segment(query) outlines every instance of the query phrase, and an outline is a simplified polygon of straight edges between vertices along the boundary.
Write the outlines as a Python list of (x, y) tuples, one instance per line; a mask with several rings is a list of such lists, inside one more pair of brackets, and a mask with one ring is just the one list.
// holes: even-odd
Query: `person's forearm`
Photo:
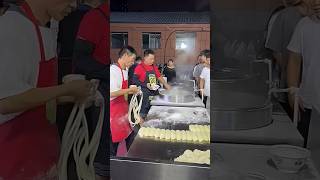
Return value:
[(287, 73), (288, 83), (288, 87), (298, 87), (299, 85), (300, 73), (301, 61), (301, 56), (298, 54), (291, 53), (289, 56), (288, 66)]
[[(287, 72), (287, 79), (288, 87), (299, 87), (300, 71), (301, 62), (302, 60), (300, 55), (299, 54), (291, 53), (290, 52), (289, 56)], [(288, 96), (289, 104), (292, 109), (294, 108), (294, 98), (295, 100), (294, 94), (289, 94)]]
[(163, 84), (163, 86), (167, 89), (171, 88), (170, 87), (168, 83), (166, 82), (162, 76), (161, 75), (158, 79), (161, 84)]
[(158, 79), (160, 83), (164, 85), (167, 84), (167, 83), (161, 75)]
[(199, 77), (195, 77), (197, 87), (200, 88), (200, 78)]
[(130, 90), (128, 89), (123, 89), (113, 92), (111, 92), (110, 95), (112, 97), (117, 97), (122, 96), (126, 94), (129, 94)]
[(137, 75), (135, 74), (134, 73), (132, 80), (134, 85), (135, 85), (139, 87), (140, 86), (142, 86), (142, 84), (139, 79)]
[(283, 65), (283, 62), (282, 53), (274, 52), (273, 53), (273, 57), (274, 57), (276, 61), (276, 65), (277, 63), (282, 69)]
[(205, 80), (200, 78), (199, 87), (200, 89), (204, 89), (204, 84), (205, 82), (203, 81)]
[(58, 97), (66, 95), (69, 93), (65, 85), (59, 85), (61, 86), (57, 86), (45, 88), (36, 88), (32, 89), (20, 94), (8, 97), (4, 99), (0, 100), (0, 113), (4, 115), (7, 114), (20, 112), (28, 110), (36, 107), (46, 103), (47, 102)]
[(83, 40), (77, 39), (75, 45), (74, 54), (73, 58), (75, 63), (75, 67), (76, 73), (80, 73), (86, 75), (89, 79), (93, 79), (108, 80), (107, 77), (109, 77), (109, 71), (107, 71), (107, 65), (101, 63), (96, 60), (93, 56), (94, 46), (88, 42)]

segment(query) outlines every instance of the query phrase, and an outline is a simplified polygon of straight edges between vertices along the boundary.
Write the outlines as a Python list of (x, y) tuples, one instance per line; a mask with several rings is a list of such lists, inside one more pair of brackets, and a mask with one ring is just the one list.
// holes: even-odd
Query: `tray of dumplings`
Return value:
[(164, 129), (177, 130), (187, 130), (190, 124), (206, 125), (210, 125), (210, 117), (206, 109), (201, 107), (180, 107), (160, 106), (152, 106), (149, 112), (145, 122), (144, 121), (143, 127), (147, 127)]
[(180, 130), (166, 129), (147, 127), (141, 127), (138, 133), (138, 136), (143, 139), (147, 139), (155, 141), (161, 141), (170, 142), (183, 143), (202, 144), (206, 144), (210, 143), (210, 126), (208, 125), (196, 125), (192, 124), (187, 126), (190, 127), (186, 130)]
[(141, 127), (135, 139), (128, 152), (128, 157), (130, 158), (143, 160), (149, 162), (169, 163), (174, 164), (189, 164), (206, 167), (210, 166), (210, 125), (198, 125), (192, 124), (188, 126), (187, 130), (175, 130), (146, 127)]
[(159, 163), (174, 164), (189, 165), (203, 167), (210, 167), (210, 144), (198, 144), (183, 142), (178, 143), (170, 141), (159, 141), (157, 142), (151, 139), (145, 139), (138, 136), (135, 139), (128, 152), (127, 157), (131, 159), (141, 160), (145, 162), (154, 162)]

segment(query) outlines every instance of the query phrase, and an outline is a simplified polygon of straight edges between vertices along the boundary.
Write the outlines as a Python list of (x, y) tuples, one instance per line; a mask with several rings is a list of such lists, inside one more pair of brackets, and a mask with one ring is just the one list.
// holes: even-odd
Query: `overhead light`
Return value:
[(187, 45), (186, 44), (182, 42), (180, 47), (182, 48), (180, 49), (186, 49), (187, 47)]

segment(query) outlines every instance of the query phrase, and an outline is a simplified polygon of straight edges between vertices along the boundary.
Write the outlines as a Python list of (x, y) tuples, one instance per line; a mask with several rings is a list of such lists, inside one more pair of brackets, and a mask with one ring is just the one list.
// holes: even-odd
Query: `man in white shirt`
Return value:
[(129, 94), (134, 94), (138, 92), (137, 86), (128, 87), (128, 68), (133, 65), (134, 61), (136, 57), (136, 52), (133, 47), (128, 46), (121, 49), (119, 53), (119, 58), (116, 64), (111, 65), (110, 70), (110, 127), (111, 133), (110, 150), (112, 156), (116, 156), (118, 147), (120, 142), (126, 141), (127, 147), (128, 149), (133, 138), (134, 134), (128, 120), (128, 103), (125, 97)]
[[(110, 96), (110, 100), (112, 100), (121, 95), (128, 94), (132, 93), (130, 92), (135, 92), (137, 88), (135, 87), (128, 88), (128, 89), (123, 92), (116, 92), (121, 90), (122, 80), (122, 71), (123, 73), (124, 79), (125, 81), (128, 80), (128, 68), (132, 66), (136, 56), (135, 53), (136, 53), (134, 49), (131, 47), (129, 46), (124, 48), (120, 51), (119, 56), (120, 56), (116, 64), (111, 65), (110, 70), (110, 90), (111, 94)], [(123, 63), (124, 69), (120, 69), (119, 67), (119, 63), (121, 65), (123, 60), (125, 63)], [(129, 58), (130, 58), (130, 60), (124, 60), (126, 57)], [(131, 57), (127, 55), (130, 53), (132, 53)], [(132, 59), (133, 59), (132, 63), (131, 60)], [(130, 61), (128, 62), (125, 61)]]
[(209, 50), (204, 50), (202, 51), (201, 51), (198, 57), (199, 64), (197, 64), (194, 68), (193, 73), (193, 77), (195, 78), (197, 85), (198, 88), (200, 85), (200, 75), (205, 65), (205, 60), (206, 58), (205, 53), (209, 52), (207, 51)]
[[(298, 23), (307, 13), (307, 5), (305, 0), (283, 0), (283, 4), (287, 7), (280, 11), (271, 28), (270, 33), (265, 46), (272, 51), (277, 66), (279, 70), (280, 81), (279, 82), (279, 86), (284, 89), (287, 88), (287, 66), (289, 54), (287, 47), (291, 39), (294, 32), (295, 28)], [(278, 100), (283, 107), (291, 118), (293, 114), (292, 110), (289, 105), (288, 98), (286, 94), (280, 93)]]
[[(305, 145), (306, 145), (308, 136), (308, 132), (311, 114), (313, 106), (319, 104), (317, 97), (320, 91), (319, 87), (315, 84), (319, 84), (320, 70), (319, 72), (320, 64), (320, 53), (319, 49), (320, 43), (320, 19), (315, 16), (317, 14), (313, 13), (313, 15), (303, 18), (298, 24), (292, 37), (291, 41), (288, 46), (288, 50), (290, 51), (288, 65), (288, 87), (298, 87), (300, 88), (298, 96), (299, 96), (299, 103), (301, 111), (301, 120), (298, 125), (298, 129), (305, 139)], [(293, 107), (294, 101), (294, 95), (290, 95), (289, 100), (291, 107)], [(311, 7), (316, 7), (314, 3)]]
[(201, 96), (204, 96), (204, 103), (206, 107), (206, 108), (210, 110), (210, 52), (211, 51), (207, 50), (203, 53), (203, 55), (205, 58), (204, 63), (204, 67), (200, 75), (200, 88)]
[(0, 17), (0, 129), (0, 179), (47, 179), (47, 176), (56, 177), (55, 169), (59, 154), (60, 145), (56, 127), (48, 122), (46, 104), (63, 96), (73, 96), (79, 99), (84, 99), (90, 95), (91, 83), (87, 81), (74, 81), (68, 84), (58, 85), (56, 83), (57, 78), (56, 69), (56, 43), (54, 34), (50, 29), (46, 28), (46, 24), (52, 19), (60, 20), (71, 11), (74, 3), (74, 0), (24, 0), (20, 6), (10, 5), (9, 9)]

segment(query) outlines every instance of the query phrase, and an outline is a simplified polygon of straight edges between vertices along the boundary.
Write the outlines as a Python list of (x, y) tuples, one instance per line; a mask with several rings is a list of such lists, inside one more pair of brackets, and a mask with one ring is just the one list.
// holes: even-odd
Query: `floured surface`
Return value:
[(186, 130), (188, 129), (190, 124), (199, 124), (206, 125), (210, 124), (210, 118), (205, 108), (197, 107), (179, 107), (159, 106), (152, 106), (148, 114), (146, 122), (142, 125), (145, 127), (149, 127), (165, 129), (180, 130)]
[(154, 100), (151, 101), (151, 105), (154, 106), (167, 106), (184, 107), (205, 107), (204, 103), (202, 101), (199, 97), (195, 97), (195, 101), (194, 102), (184, 103), (179, 103), (169, 102), (169, 100), (165, 98), (161, 98), (158, 96), (156, 96)]

